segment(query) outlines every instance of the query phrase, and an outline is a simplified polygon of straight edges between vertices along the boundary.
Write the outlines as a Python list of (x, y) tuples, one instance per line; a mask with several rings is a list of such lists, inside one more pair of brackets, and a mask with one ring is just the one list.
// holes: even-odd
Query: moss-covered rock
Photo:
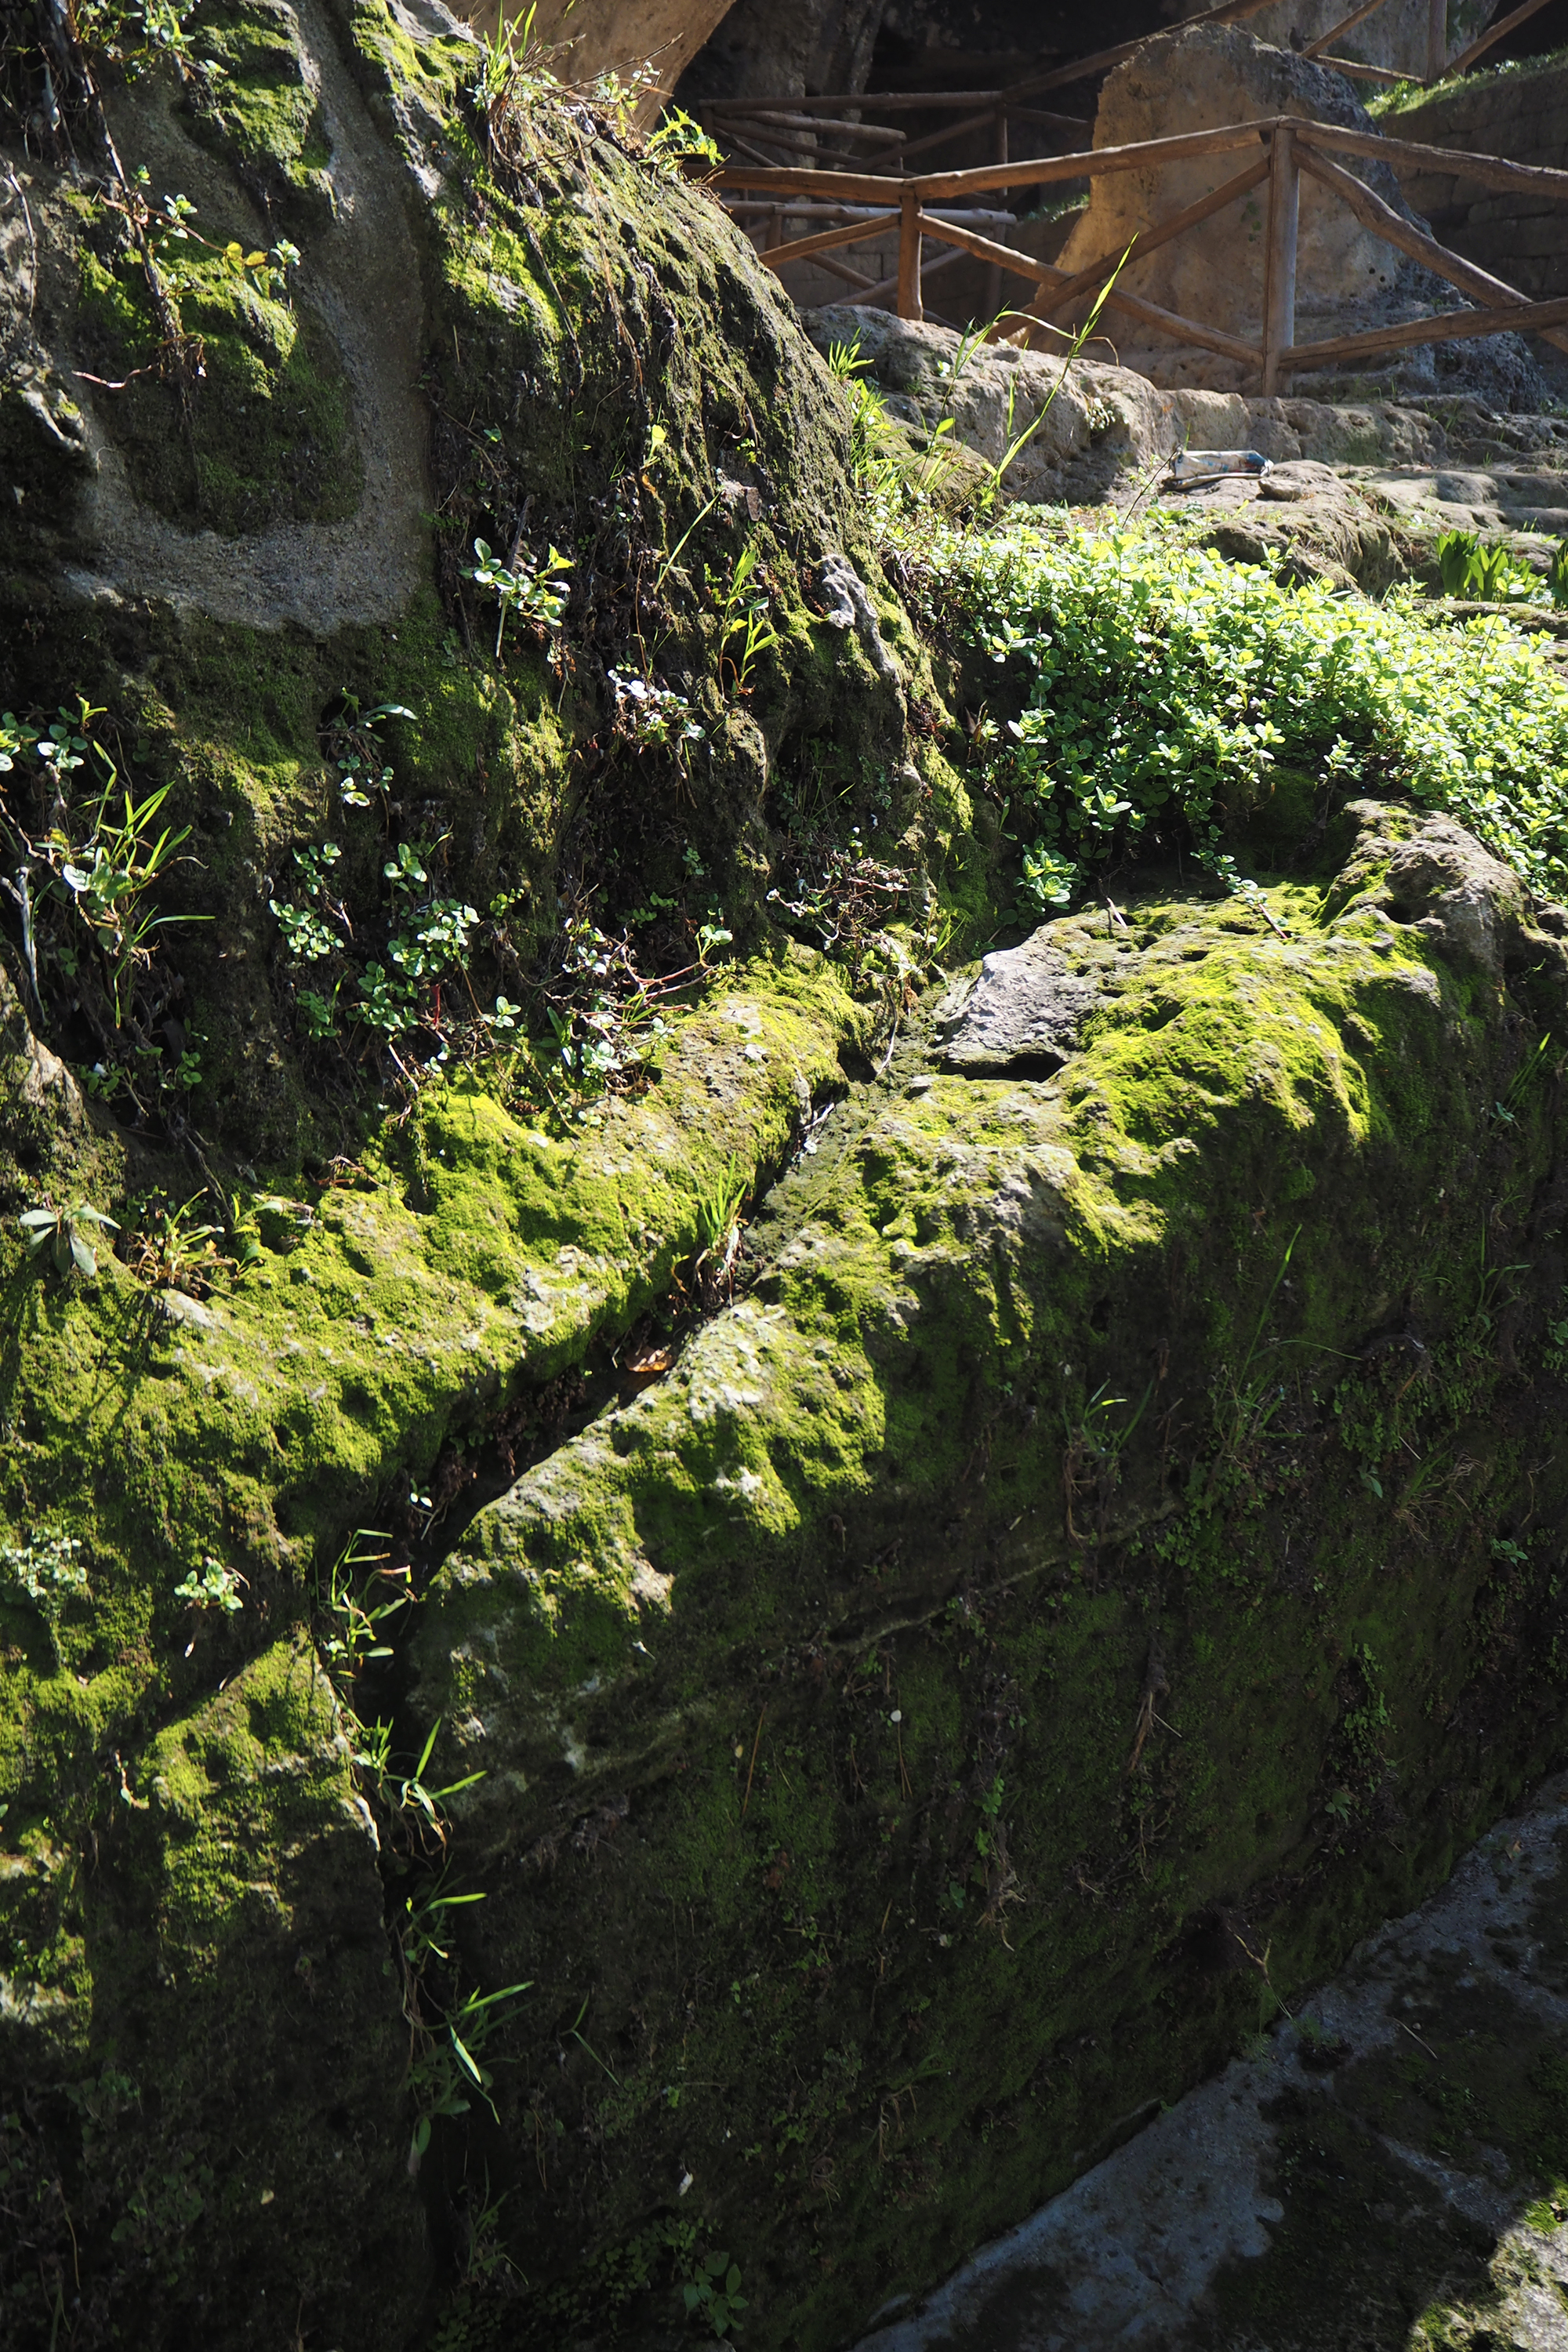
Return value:
[[(836, 1159), (783, 1188), (779, 1244), (752, 1292), (694, 1339), (675, 1375), (563, 1447), (480, 1517), (433, 1584), (416, 1639), (416, 1713), (443, 1722), (456, 1820), (498, 1876), (471, 1945), (481, 1975), (525, 1950), (537, 1983), (502, 2113), (532, 2263), (585, 2203), (600, 2244), (626, 2242), (688, 2192), (743, 2270), (750, 2326), (769, 2342), (832, 2343), (1069, 2178), (1121, 2125), (1214, 2063), (1271, 1987), (1310, 1984), (1361, 1931), (1440, 1878), (1469, 1829), (1555, 1751), (1561, 1705), (1553, 1579), (1567, 1496), (1528, 1433), (1555, 1412), (1554, 1341), (1539, 1315), (1559, 1282), (1552, 1103), (1516, 992), (1563, 989), (1557, 942), (1520, 924), (1516, 883), (1458, 835), (1372, 807), (1335, 888), (1269, 892), (1267, 917), (1186, 905), (1168, 890), (1053, 929), (1057, 949), (1100, 998), (1059, 1078), (934, 1076), (911, 1053), (895, 1087), (847, 1105)], [(592, 2292), (593, 2261), (536, 2282), (540, 2330)], [(556, 2142), (546, 2179), (526, 2158), (538, 2134)]]
[[(370, 1771), (367, 1730), (323, 1679), (310, 1627), (346, 1691), (356, 1604), (452, 1496), (615, 1385), (616, 1344), (700, 1275), (715, 1217), (773, 1166), (876, 1011), (764, 914), (778, 856), (766, 808), (781, 742), (832, 739), (837, 784), (859, 798), (907, 762), (903, 705), (848, 635), (807, 610), (816, 565), (861, 545), (835, 425), (838, 397), (710, 204), (545, 97), (504, 169), (467, 98), (479, 56), (447, 20), (432, 37), (391, 11), (257, 5), (195, 12), (183, 54), (96, 57), (106, 113), (55, 63), (66, 110), (51, 160), (15, 152), (26, 204), (8, 280), (4, 612), (7, 849), (27, 910), (5, 944), (0, 1187), (9, 1224), (0, 1629), (8, 2339), (272, 2341), (301, 2324), (345, 2345), (412, 2341), (447, 2252), (448, 2221), (426, 2232), (410, 2135), (457, 2097), (439, 2072), (438, 1952), (416, 1939), (408, 1898), (438, 1871)], [(532, 975), (563, 917), (602, 895), (607, 928), (651, 901), (682, 982), (597, 1097), (523, 1049), (542, 1004), (477, 1017)], [(558, 537), (571, 562), (573, 608), (558, 646), (483, 602), (460, 571), (486, 533), (504, 554)], [(159, 922), (130, 961), (60, 877), (151, 853), (160, 824), (178, 838), (142, 905)], [(616, 663), (699, 713), (679, 760), (615, 729)], [(331, 951), (298, 954), (281, 917), (321, 871), (335, 882)], [(745, 551), (763, 646), (743, 680), (720, 615)], [(376, 974), (408, 971), (394, 1028), (369, 1026)], [(331, 1564), (392, 1519), (367, 1583)], [(93, 1254), (93, 1275), (55, 1272), (55, 1233)], [(701, 927), (756, 951), (711, 971)], [(7, 67), (29, 101), (47, 58), (25, 47)], [(469, 948), (463, 969), (417, 936), (445, 923)], [(680, 350), (653, 358), (654, 320), (680, 318)], [(162, 813), (115, 833), (123, 790)], [(310, 994), (343, 1006), (322, 1034)]]

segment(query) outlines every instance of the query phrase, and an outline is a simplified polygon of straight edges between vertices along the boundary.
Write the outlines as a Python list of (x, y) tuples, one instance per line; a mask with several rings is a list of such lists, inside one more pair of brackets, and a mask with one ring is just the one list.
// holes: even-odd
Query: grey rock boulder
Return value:
[(948, 1069), (974, 1076), (1008, 1070), (1022, 1075), (1048, 1075), (1060, 1067), (1078, 1046), (1084, 1024), (1100, 993), (1094, 977), (1077, 972), (1044, 927), (1017, 947), (985, 956), (978, 978), (942, 1022), (942, 1060)]
[[(1347, 79), (1287, 47), (1270, 47), (1246, 26), (1200, 25), (1150, 39), (1106, 78), (1093, 134), (1097, 150), (1279, 115), (1366, 131), (1375, 129)], [(1451, 309), (1456, 299), (1440, 282), (1360, 223), (1335, 194), (1306, 177), (1301, 183), (1296, 301), (1298, 341), (1312, 343)], [(1140, 260), (1135, 252), (1121, 274), (1122, 288), (1189, 319), (1255, 341), (1261, 331), (1268, 206), (1266, 185)], [(1169, 215), (1206, 194), (1260, 150), (1186, 157), (1152, 171), (1114, 173), (1095, 180), (1089, 203), (1059, 257), (1070, 271), (1121, 251)], [(1417, 348), (1377, 370), (1379, 379), (1421, 394), (1472, 390), (1502, 410), (1532, 409), (1543, 404), (1540, 372), (1519, 337), (1508, 336)], [(1258, 389), (1258, 370), (1114, 316), (1106, 322), (1122, 363), (1167, 386)], [(1395, 210), (1415, 218), (1386, 164), (1353, 167)], [(1327, 391), (1338, 380), (1302, 372), (1296, 389)]]
[(1537, 911), (1518, 876), (1490, 854), (1471, 834), (1446, 816), (1361, 801), (1345, 812), (1361, 828), (1350, 858), (1337, 880), (1330, 903), (1333, 914), (1373, 907), (1393, 923), (1413, 927), (1426, 934), (1446, 961), (1479, 971), (1495, 984), (1528, 966), (1544, 966), (1559, 977), (1568, 971), (1568, 951), (1560, 935), (1561, 911), (1548, 907)]

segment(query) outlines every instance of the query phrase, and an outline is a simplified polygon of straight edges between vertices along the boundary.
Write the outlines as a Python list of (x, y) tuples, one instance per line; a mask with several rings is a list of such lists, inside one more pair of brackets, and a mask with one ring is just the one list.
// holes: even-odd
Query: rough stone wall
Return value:
[[(1524, 163), (1568, 169), (1568, 63), (1560, 60), (1468, 79), (1383, 121), (1382, 126), (1392, 137), (1500, 155)], [(1568, 293), (1568, 206), (1521, 194), (1497, 192), (1447, 174), (1424, 174), (1405, 179), (1406, 195), (1445, 242), (1538, 300)]]

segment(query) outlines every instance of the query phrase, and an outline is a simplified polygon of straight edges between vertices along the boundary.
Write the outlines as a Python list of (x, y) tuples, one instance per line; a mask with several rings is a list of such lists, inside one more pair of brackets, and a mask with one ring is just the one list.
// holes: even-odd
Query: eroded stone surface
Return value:
[(1009, 1069), (1037, 1076), (1057, 1070), (1075, 1048), (1098, 992), (1095, 978), (1077, 972), (1044, 929), (1018, 947), (985, 956), (979, 975), (945, 1021), (939, 1018), (943, 1065), (951, 1070), (995, 1073)]

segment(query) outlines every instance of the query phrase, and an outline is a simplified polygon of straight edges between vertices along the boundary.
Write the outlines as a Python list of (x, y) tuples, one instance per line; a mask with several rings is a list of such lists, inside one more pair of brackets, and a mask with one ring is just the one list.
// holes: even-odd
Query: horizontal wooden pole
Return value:
[(1282, 362), (1293, 367), (1323, 365), (1340, 360), (1353, 360), (1431, 342), (1468, 340), (1500, 332), (1533, 332), (1568, 323), (1568, 297), (1549, 301), (1524, 304), (1518, 308), (1468, 311), (1420, 320), (1318, 343), (1292, 346), (1282, 354)]
[(1409, 81), (1413, 77), (1393, 69), (1357, 60), (1324, 55), (1313, 60), (1325, 69), (1333, 70), (1350, 78), (1371, 80), (1388, 85), (1399, 85)]
[(754, 128), (763, 125), (816, 133), (825, 131), (836, 133), (843, 142), (852, 144), (857, 142), (885, 146), (900, 146), (907, 141), (907, 132), (884, 126), (847, 123), (831, 117), (816, 118), (808, 112), (759, 110), (743, 118)]
[(1568, 172), (1512, 163), (1499, 157), (1385, 138), (1372, 133), (1311, 121), (1301, 121), (1294, 125), (1299, 141), (1305, 145), (1361, 155), (1389, 163), (1394, 170), (1439, 173), (1501, 189), (1526, 189), (1555, 201), (1568, 201)]
[(760, 257), (767, 267), (776, 271), (784, 266), (837, 247), (874, 240), (891, 227), (897, 229), (900, 216), (897, 211), (882, 213), (815, 233), (766, 250)]
[(1288, 118), (1267, 118), (1120, 146), (1094, 149), (1047, 158), (1026, 158), (960, 173), (918, 175), (918, 185), (922, 203), (963, 193), (976, 193), (1003, 186), (1020, 187), (1085, 177), (1092, 178), (1184, 159), (1189, 155), (1231, 152), (1250, 146)]
[[(745, 198), (730, 195), (723, 199), (724, 207), (732, 218), (775, 215), (790, 218), (816, 218), (839, 224), (849, 218), (881, 218), (883, 207), (816, 203), (803, 199)], [(1016, 215), (1008, 210), (969, 207), (950, 213), (943, 207), (943, 216), (959, 218), (963, 224), (983, 223), (1005, 226), (1015, 225)]]
[[(837, 200), (884, 205), (898, 199), (904, 183), (891, 175), (774, 166), (755, 167), (730, 163), (712, 175), (707, 184), (719, 190), (740, 189), (771, 196), (810, 195), (823, 201)], [(911, 179), (909, 184), (919, 188), (919, 182)]]
[[(800, 151), (806, 153), (846, 152), (859, 137), (856, 127), (824, 124), (816, 131), (780, 127), (763, 121), (747, 121), (743, 132), (733, 125), (715, 126), (715, 134), (728, 144), (745, 145), (751, 152), (760, 152), (763, 147)], [(901, 147), (903, 133), (893, 133), (892, 138)], [(836, 147), (827, 142), (837, 140), (840, 143)], [(866, 157), (868, 163), (880, 158)], [(896, 163), (898, 156), (889, 158)]]
[[(713, 176), (710, 185), (752, 189), (769, 194), (811, 194), (818, 197), (872, 202), (896, 200), (906, 187), (912, 187), (923, 204), (1011, 186), (1037, 186), (1063, 180), (1099, 176), (1184, 159), (1189, 155), (1231, 152), (1248, 147), (1283, 123), (1298, 129), (1297, 118), (1271, 117), (1117, 147), (1083, 151), (1054, 157), (1028, 158), (958, 172), (910, 175), (903, 180), (869, 173), (809, 172), (790, 167), (772, 167), (757, 173), (749, 167), (728, 166)], [(1536, 175), (1568, 180), (1568, 173)]]
[[(1019, 250), (967, 230), (953, 221), (921, 213), (921, 234), (932, 241), (956, 245), (977, 257), (998, 264), (1004, 269), (1054, 289), (1068, 281), (1067, 273)], [(1115, 288), (1109, 295), (1108, 306), (1156, 327), (1164, 333), (1254, 366), (1261, 363), (1258, 349), (1224, 331), (1201, 325)], [(1051, 323), (1043, 318), (1036, 323)]]
[[(731, 159), (721, 173), (713, 175), (713, 184), (721, 186), (733, 184), (725, 174), (748, 170), (763, 176), (780, 170), (767, 156), (764, 150), (752, 145), (745, 138), (733, 131), (724, 133), (726, 147), (730, 150)], [(750, 165), (735, 164), (733, 157), (737, 152), (743, 156), (753, 159)], [(752, 184), (749, 180), (742, 184)]]
[(1362, 4), (1300, 53), (1307, 59), (1315, 59), (1330, 49), (1338, 39), (1352, 31), (1384, 5), (1384, 0), (1362, 0)]
[(983, 105), (994, 105), (1005, 101), (1008, 91), (1000, 89), (943, 93), (894, 93), (871, 91), (820, 97), (814, 95), (805, 101), (790, 97), (706, 100), (699, 110), (704, 116), (741, 117), (768, 107), (806, 104), (815, 114), (829, 115), (872, 110), (878, 112), (951, 110), (960, 112)]
[(1548, 0), (1523, 0), (1523, 4), (1489, 27), (1447, 67), (1445, 78), (1461, 75), (1486, 51), (1533, 16)]
[[(1340, 198), (1363, 225), (1468, 295), (1499, 307), (1523, 305), (1528, 298), (1468, 260), (1454, 253), (1408, 222), (1375, 193), (1326, 156), (1301, 150), (1300, 167)], [(1568, 352), (1568, 333), (1548, 330), (1543, 339)]]
[[(1128, 259), (1138, 261), (1241, 198), (1268, 177), (1270, 167), (1269, 156), (1264, 153), (1254, 163), (1190, 205), (1137, 235)], [(1055, 289), (1043, 307), (1052, 314), (1103, 282), (1121, 263), (1125, 247), (1103, 255)]]
[(993, 107), (945, 125), (942, 129), (910, 142), (900, 160), (907, 162), (908, 158), (994, 124), (997, 118), (997, 109)]
[(1090, 121), (1087, 119), (1009, 103), (1004, 110), (1009, 121), (1056, 129), (1065, 131), (1087, 131), (1092, 129)]

